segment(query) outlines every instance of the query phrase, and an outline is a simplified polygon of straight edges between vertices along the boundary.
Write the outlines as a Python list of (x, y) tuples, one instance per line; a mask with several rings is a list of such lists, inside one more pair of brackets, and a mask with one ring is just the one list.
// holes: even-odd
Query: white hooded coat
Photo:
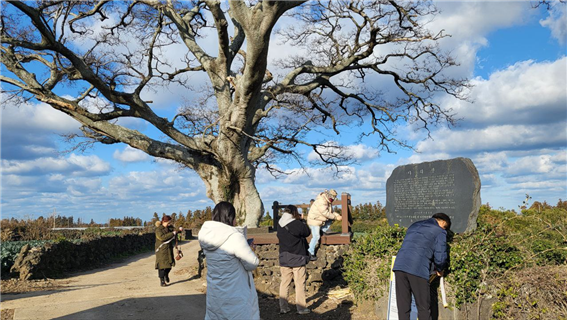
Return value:
[(206, 256), (207, 272), (206, 320), (226, 319), (243, 320), (260, 320), (257, 294), (251, 271), (258, 266), (259, 260), (247, 243), (246, 234), (246, 229), (233, 227), (217, 221), (207, 221), (203, 225), (198, 235), (199, 242)]

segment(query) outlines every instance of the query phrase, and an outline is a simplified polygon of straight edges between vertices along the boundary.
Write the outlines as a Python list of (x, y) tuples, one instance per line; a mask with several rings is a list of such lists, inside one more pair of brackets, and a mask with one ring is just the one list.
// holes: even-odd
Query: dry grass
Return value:
[(1, 320), (13, 320), (14, 314), (14, 309), (2, 309), (1, 312)]
[(567, 319), (567, 269), (565, 265), (553, 266), (535, 267), (521, 270), (510, 273), (495, 284), (498, 291), (498, 301), (492, 306), (495, 313), (495, 317), (503, 319)]

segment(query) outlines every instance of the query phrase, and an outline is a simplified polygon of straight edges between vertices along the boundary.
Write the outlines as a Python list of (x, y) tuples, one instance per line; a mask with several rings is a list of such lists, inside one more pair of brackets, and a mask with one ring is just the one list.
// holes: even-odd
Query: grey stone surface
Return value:
[(386, 215), (390, 225), (396, 224), (406, 227), (417, 221), (426, 219), (438, 212), (442, 212), (450, 216), (452, 221), (451, 231), (458, 233), (467, 232), (476, 229), (478, 213), (481, 204), (480, 191), (481, 184), (478, 172), (472, 161), (467, 158), (456, 158), (448, 160), (442, 160), (412, 164), (397, 167), (388, 179), (386, 186), (387, 197), (386, 202)]

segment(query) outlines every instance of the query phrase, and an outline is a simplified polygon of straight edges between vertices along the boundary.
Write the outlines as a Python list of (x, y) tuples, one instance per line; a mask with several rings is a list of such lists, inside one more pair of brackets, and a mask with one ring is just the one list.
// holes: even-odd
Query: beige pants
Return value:
[(279, 301), (281, 310), (284, 310), (288, 308), (288, 295), (289, 287), (293, 278), (295, 284), (296, 304), (297, 311), (305, 310), (306, 306), (305, 288), (306, 274), (306, 268), (305, 266), (290, 268), (292, 267), (280, 267), (281, 273), (281, 279), (279, 295), (280, 295)]

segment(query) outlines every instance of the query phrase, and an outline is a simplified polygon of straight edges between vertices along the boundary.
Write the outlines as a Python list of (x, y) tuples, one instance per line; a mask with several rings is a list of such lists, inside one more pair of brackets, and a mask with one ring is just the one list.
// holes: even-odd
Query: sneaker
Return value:
[(310, 255), (310, 259), (308, 260), (312, 261), (316, 261), (318, 259), (317, 256), (313, 255)]
[(310, 309), (306, 308), (305, 309), (298, 311), (297, 310), (297, 314), (302, 315), (309, 314), (311, 312)]
[(279, 314), (286, 314), (290, 312), (290, 309), (288, 308), (284, 309), (280, 309), (280, 310)]

